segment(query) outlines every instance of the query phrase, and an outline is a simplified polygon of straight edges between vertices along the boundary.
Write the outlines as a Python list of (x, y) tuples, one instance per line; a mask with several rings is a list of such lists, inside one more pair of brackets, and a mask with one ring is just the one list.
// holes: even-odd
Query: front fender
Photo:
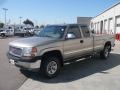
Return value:
[(45, 54), (46, 52), (55, 51), (60, 51), (63, 56), (63, 49), (60, 47), (48, 47), (50, 48), (46, 48), (41, 50), (40, 51), (39, 55), (41, 56)]

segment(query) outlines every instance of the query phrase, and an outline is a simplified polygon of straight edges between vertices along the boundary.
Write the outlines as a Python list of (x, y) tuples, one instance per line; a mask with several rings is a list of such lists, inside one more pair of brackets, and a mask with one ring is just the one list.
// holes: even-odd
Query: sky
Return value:
[(77, 18), (78, 16), (85, 17), (93, 17), (97, 15), (113, 5), (120, 1), (120, 0), (0, 0), (0, 21), (2, 22), (6, 21), (3, 19), (5, 18), (4, 14), (4, 10), (3, 12), (2, 8), (6, 8), (8, 9), (7, 14), (7, 22), (9, 22), (11, 24), (19, 24), (20, 22), (19, 16), (20, 17), (22, 17), (22, 21), (26, 20), (27, 18), (33, 21), (35, 25), (47, 24), (70, 23), (75, 23), (77, 22)]

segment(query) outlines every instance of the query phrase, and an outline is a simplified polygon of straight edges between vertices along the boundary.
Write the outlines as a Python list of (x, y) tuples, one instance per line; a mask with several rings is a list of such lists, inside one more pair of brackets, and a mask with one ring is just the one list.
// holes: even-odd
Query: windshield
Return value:
[(51, 26), (47, 26), (36, 35), (39, 37), (44, 37), (57, 38), (62, 38), (65, 30), (66, 28), (66, 26), (62, 26), (52, 25)]

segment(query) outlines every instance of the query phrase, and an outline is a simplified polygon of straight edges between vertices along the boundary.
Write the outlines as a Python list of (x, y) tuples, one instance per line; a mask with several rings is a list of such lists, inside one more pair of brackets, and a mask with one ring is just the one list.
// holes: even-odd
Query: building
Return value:
[(95, 17), (91, 20), (91, 29), (94, 29), (95, 32), (99, 34), (105, 34), (103, 33), (108, 34), (120, 34), (120, 2), (116, 4), (106, 10)]
[(90, 24), (90, 20), (91, 22), (92, 17), (77, 17), (77, 23), (80, 24), (84, 24), (89, 26)]

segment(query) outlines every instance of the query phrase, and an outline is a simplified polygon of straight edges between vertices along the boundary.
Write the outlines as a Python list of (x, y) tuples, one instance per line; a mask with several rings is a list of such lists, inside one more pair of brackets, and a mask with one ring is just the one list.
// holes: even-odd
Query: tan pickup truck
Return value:
[(88, 27), (89, 26), (84, 25), (74, 24), (67, 24), (65, 25), (49, 25), (47, 26), (36, 35), (36, 36), (28, 38), (20, 39), (9, 43), (9, 49), (8, 54), (9, 62), (22, 69), (27, 69), (31, 70), (34, 69), (39, 68), (40, 72), (42, 72), (43, 75), (47, 77), (52, 78), (58, 75), (59, 72), (61, 67), (65, 65), (63, 64), (72, 60), (76, 60), (90, 56), (94, 55), (94, 54), (98, 53), (102, 59), (107, 59), (109, 56), (111, 49), (114, 45), (114, 40), (115, 42), (114, 35), (97, 35), (90, 31)]

